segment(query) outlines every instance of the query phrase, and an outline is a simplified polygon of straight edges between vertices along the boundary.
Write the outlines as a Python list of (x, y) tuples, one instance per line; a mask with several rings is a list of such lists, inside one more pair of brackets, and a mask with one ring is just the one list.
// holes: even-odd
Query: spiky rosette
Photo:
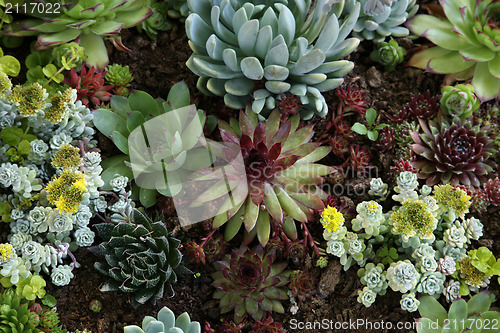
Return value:
[(254, 320), (261, 320), (265, 314), (274, 311), (284, 313), (284, 309), (281, 300), (288, 299), (286, 286), (289, 282), (288, 274), (285, 270), (287, 263), (274, 263), (276, 256), (275, 250), (265, 251), (260, 245), (253, 251), (243, 244), (239, 250), (233, 250), (231, 255), (226, 255), (223, 261), (214, 262), (217, 271), (211, 275), (214, 280), (212, 284), (217, 289), (213, 297), (219, 300), (222, 314), (234, 310), (234, 321), (239, 324), (248, 312)]
[(275, 322), (274, 321), (272, 317), (268, 317), (268, 318), (261, 321), (257, 321), (252, 327), (252, 329), (249, 333), (283, 333), (284, 331), (281, 323)]
[(388, 151), (394, 148), (395, 144), (394, 128), (390, 127), (391, 126), (386, 126), (378, 132), (380, 134), (379, 135), (375, 144), (374, 143), (374, 147), (377, 151), (384, 152)]
[(99, 245), (99, 249), (106, 261), (94, 263), (95, 268), (102, 274), (112, 278), (101, 287), (101, 291), (112, 291), (119, 290), (134, 293), (133, 304), (137, 306), (150, 300), (154, 303), (163, 296), (165, 287), (177, 281), (177, 272), (183, 267), (179, 265), (183, 256), (178, 249), (180, 241), (172, 237), (168, 232), (162, 221), (155, 222), (137, 210), (133, 210), (133, 223), (122, 222), (117, 224), (105, 223), (96, 225), (99, 235), (105, 241)]
[(238, 231), (243, 223), (247, 232), (251, 233), (256, 228), (256, 233), (260, 243), (265, 246), (269, 238), (271, 225), (270, 217), (283, 224), (283, 228), (290, 238), (296, 239), (295, 225), (291, 222), (284, 222), (284, 216), (303, 222), (313, 219), (313, 212), (324, 208), (322, 200), (323, 193), (317, 186), (323, 182), (322, 177), (332, 172), (332, 167), (314, 163), (327, 155), (331, 147), (319, 147), (319, 143), (310, 142), (313, 135), (313, 126), (298, 127), (300, 118), (297, 114), (280, 125), (280, 112), (275, 109), (265, 123), (258, 121), (257, 116), (250, 111), (240, 113), (239, 123), (231, 120), (231, 125), (225, 122), (220, 122), (219, 126), (222, 138), (227, 144), (235, 144), (240, 147), (244, 162), (249, 193), (247, 199), (241, 202), (234, 208), (214, 218), (214, 227), (219, 227), (228, 221), (225, 236), (226, 240), (231, 239)]
[(362, 177), (366, 175), (369, 171), (372, 166), (370, 163), (372, 156), (367, 147), (360, 148), (358, 144), (355, 148), (351, 146), (350, 150), (351, 154), (348, 160), (345, 164), (348, 165), (357, 173), (358, 177)]
[(35, 332), (35, 327), (29, 320), (30, 311), (28, 309), (28, 303), (21, 304), (21, 299), (18, 297), (13, 289), (8, 289), (0, 293), (0, 332), (4, 333), (19, 332)]
[(91, 66), (88, 72), (84, 65), (79, 76), (73, 67), (69, 73), (69, 77), (62, 82), (77, 90), (78, 100), (81, 100), (84, 105), (89, 105), (89, 102), (95, 105), (100, 105), (101, 101), (110, 101), (112, 94), (108, 92), (113, 88), (113, 85), (104, 85), (104, 78), (107, 72), (97, 73), (95, 68)]
[(419, 178), (427, 179), (427, 185), (434, 185), (440, 182), (456, 185), (460, 184), (477, 187), (486, 182), (488, 176), (495, 169), (496, 165), (490, 158), (495, 152), (493, 140), (489, 138), (485, 130), (478, 125), (474, 126), (469, 122), (455, 118), (451, 124), (445, 121), (438, 124), (434, 120), (427, 123), (419, 119), (420, 125), (423, 133), (413, 132), (411, 135), (415, 143), (410, 146), (417, 156), (411, 164), (419, 170)]
[(360, 91), (357, 87), (353, 86), (349, 86), (345, 89), (341, 87), (335, 90), (337, 95), (343, 104), (344, 106), (344, 112), (350, 111), (354, 111), (362, 114), (366, 113), (368, 102), (364, 93)]
[(498, 206), (500, 205), (500, 180), (497, 176), (497, 178), (493, 180), (489, 180), (485, 187), (485, 192), (487, 195), (490, 202), (495, 205)]
[(311, 274), (306, 271), (298, 271), (291, 275), (289, 288), (291, 289), (292, 295), (302, 301), (312, 297), (316, 292), (317, 279), (312, 276)]
[(440, 105), (438, 101), (438, 96), (431, 96), (429, 89), (424, 94), (420, 94), (416, 95), (412, 93), (410, 95), (410, 102), (403, 106), (403, 114), (408, 113), (412, 114), (415, 119), (421, 119), (428, 120), (434, 117), (437, 113), (439, 111)]

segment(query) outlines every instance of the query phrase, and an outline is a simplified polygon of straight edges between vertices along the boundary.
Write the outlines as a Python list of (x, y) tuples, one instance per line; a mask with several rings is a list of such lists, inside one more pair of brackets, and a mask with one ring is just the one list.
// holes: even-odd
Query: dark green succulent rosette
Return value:
[(180, 242), (169, 234), (164, 224), (160, 221), (154, 222), (138, 210), (134, 210), (132, 223), (121, 222), (117, 224), (111, 223), (104, 223), (96, 225), (99, 235), (105, 241), (99, 245), (100, 254), (104, 257), (105, 261), (95, 263), (95, 268), (102, 274), (111, 278), (99, 290), (104, 291), (114, 291), (118, 290), (135, 294), (132, 300), (134, 307), (149, 301), (155, 304), (157, 300), (162, 298), (166, 288), (177, 281), (177, 274), (185, 268), (181, 264), (182, 254), (178, 249)]

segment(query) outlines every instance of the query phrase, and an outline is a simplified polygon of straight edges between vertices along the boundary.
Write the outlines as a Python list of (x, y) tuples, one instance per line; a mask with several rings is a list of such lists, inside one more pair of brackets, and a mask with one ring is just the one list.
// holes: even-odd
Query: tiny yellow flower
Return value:
[(337, 209), (328, 205), (323, 211), (321, 217), (321, 222), (325, 230), (330, 233), (335, 232), (337, 232), (343, 224), (345, 220), (342, 213), (338, 212)]
[(365, 207), (368, 213), (371, 214), (376, 214), (378, 211), (378, 207), (379, 207), (377, 203), (372, 201), (371, 201), (367, 203)]
[(12, 259), (13, 259), (14, 255), (14, 250), (12, 245), (8, 243), (4, 243), (6, 244), (0, 244), (0, 264), (6, 263)]

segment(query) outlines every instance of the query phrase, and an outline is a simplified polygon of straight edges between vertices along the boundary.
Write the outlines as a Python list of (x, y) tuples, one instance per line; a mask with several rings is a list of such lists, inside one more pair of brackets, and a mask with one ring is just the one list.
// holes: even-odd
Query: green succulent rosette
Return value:
[(462, 119), (469, 118), (480, 106), (480, 102), (474, 93), (474, 87), (469, 84), (459, 84), (455, 86), (446, 86), (441, 89), (442, 96), (440, 102), (442, 111), (446, 114), (452, 116), (457, 116)]
[(498, 96), (500, 92), (500, 29), (499, 25), (500, 9), (500, 2), (493, 0), (439, 0), (446, 17), (442, 18), (428, 15), (417, 15), (406, 24), (413, 33), (426, 38), (436, 45), (418, 52), (409, 60), (409, 65), (435, 73), (446, 74), (451, 78), (459, 80), (467, 80), (472, 78), (472, 84), (478, 97), (482, 102), (490, 100)]

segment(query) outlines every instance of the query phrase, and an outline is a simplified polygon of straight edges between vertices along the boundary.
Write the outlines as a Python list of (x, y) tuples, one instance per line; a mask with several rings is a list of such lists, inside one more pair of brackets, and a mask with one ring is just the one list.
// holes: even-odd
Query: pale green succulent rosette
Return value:
[(440, 101), (441, 108), (445, 114), (452, 116), (457, 116), (462, 119), (466, 119), (472, 116), (473, 112), (479, 109), (481, 103), (474, 94), (474, 87), (469, 84), (459, 84), (455, 86), (446, 86), (441, 88), (442, 97)]
[(151, 8), (146, 6), (147, 0), (90, 0), (76, 1), (64, 0), (60, 10), (61, 14), (37, 13), (39, 18), (23, 21), (16, 21), (6, 28), (5, 34), (17, 36), (31, 36), (38, 35), (38, 42), (41, 47), (50, 47), (77, 40), (85, 50), (87, 64), (102, 69), (108, 64), (108, 58), (107, 52), (103, 37), (111, 37), (115, 45), (121, 48), (126, 49), (121, 43), (119, 36), (120, 30), (135, 26), (147, 19), (152, 13)]
[(293, 94), (300, 97), (300, 101), (303, 107), (300, 115), (307, 120), (315, 114), (325, 116), (329, 110), (322, 93), (336, 88), (342, 84), (344, 75), (350, 72), (354, 65), (351, 61), (340, 60), (355, 50), (359, 43), (357, 38), (347, 38), (358, 18), (360, 7), (357, 3), (344, 20), (338, 21), (344, 6), (344, 1), (316, 0), (313, 5), (311, 0), (282, 0), (278, 1), (258, 0), (247, 2), (240, 0), (187, 0), (192, 13), (186, 20), (186, 30), (193, 53), (186, 65), (199, 77), (197, 87), (207, 95), (224, 96), (225, 104), (232, 108), (241, 109), (252, 101), (252, 110), (266, 117), (276, 106), (276, 98), (283, 94)]
[(500, 31), (498, 19), (500, 14), (500, 3), (493, 0), (439, 0), (447, 19), (426, 15), (417, 15), (406, 24), (412, 32), (428, 39), (438, 46), (426, 49), (414, 55), (409, 61), (409, 65), (435, 73), (446, 74), (450, 77), (459, 80), (467, 80), (472, 78), (472, 84), (478, 97), (482, 102), (490, 100), (498, 96), (500, 92)]
[(415, 15), (419, 7), (416, 3), (416, 0), (347, 0), (345, 13), (349, 13), (357, 2), (361, 4), (361, 11), (358, 19), (353, 29), (353, 35), (361, 40), (372, 40), (379, 43), (384, 41), (386, 37), (390, 36), (397, 37), (405, 37), (409, 35), (409, 30), (401, 25), (405, 23), (407, 19)]

